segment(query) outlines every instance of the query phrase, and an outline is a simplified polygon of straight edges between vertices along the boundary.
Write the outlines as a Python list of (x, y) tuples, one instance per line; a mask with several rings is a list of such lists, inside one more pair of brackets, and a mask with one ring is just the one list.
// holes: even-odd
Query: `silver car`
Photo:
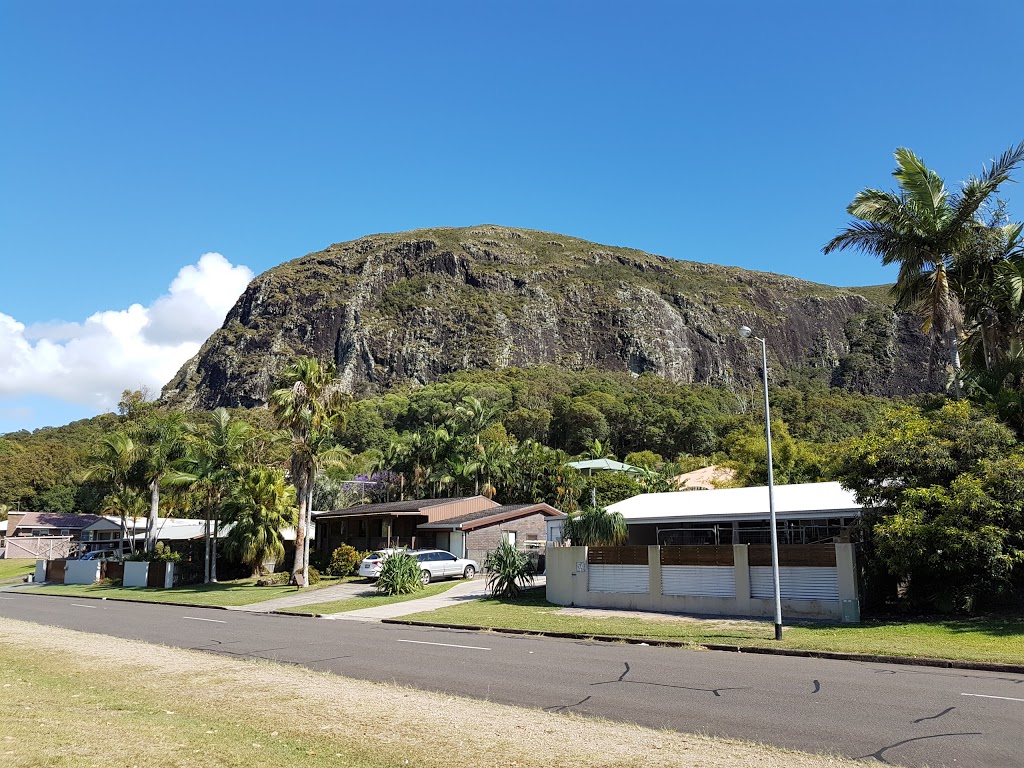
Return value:
[(421, 569), (421, 580), (423, 584), (428, 584), (433, 580), (448, 578), (463, 578), (470, 579), (474, 577), (479, 569), (479, 565), (476, 561), (457, 557), (448, 551), (440, 550), (419, 550), (411, 553), (419, 561)]

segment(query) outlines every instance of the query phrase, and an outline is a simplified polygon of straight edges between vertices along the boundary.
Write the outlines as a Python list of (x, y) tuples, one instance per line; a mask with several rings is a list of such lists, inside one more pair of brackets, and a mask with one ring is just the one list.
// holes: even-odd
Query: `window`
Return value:
[(66, 528), (62, 528), (60, 534), (62, 536), (66, 536), (70, 535), (70, 530)]
[(513, 548), (516, 544), (516, 531), (502, 531), (502, 538), (503, 542), (508, 542)]

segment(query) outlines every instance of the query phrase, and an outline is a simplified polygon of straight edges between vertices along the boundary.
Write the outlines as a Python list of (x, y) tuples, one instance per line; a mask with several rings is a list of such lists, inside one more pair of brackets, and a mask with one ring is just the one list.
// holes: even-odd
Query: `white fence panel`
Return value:
[(702, 596), (735, 597), (735, 568), (727, 566), (662, 566), (662, 594), (678, 596)]
[(588, 592), (645, 594), (649, 592), (650, 580), (648, 565), (611, 565), (589, 564), (588, 569)]
[[(836, 568), (822, 567), (780, 567), (780, 590), (782, 599), (801, 599), (835, 601), (839, 601), (838, 573)], [(774, 587), (771, 567), (758, 566), (750, 568), (751, 597), (769, 599), (774, 598)]]

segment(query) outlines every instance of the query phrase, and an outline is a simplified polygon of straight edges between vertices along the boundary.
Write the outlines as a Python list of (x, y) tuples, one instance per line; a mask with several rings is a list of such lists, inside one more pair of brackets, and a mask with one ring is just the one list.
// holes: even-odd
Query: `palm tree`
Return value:
[(234, 524), (226, 539), (225, 552), (252, 568), (252, 577), (258, 577), (263, 563), (269, 560), (280, 560), (285, 555), (281, 530), (295, 524), (297, 512), (295, 504), (296, 496), (294, 486), (286, 485), (282, 471), (263, 468), (251, 469), (239, 479), (224, 505), (225, 518)]
[(292, 573), (292, 583), (303, 587), (308, 584), (308, 558), (307, 533), (310, 525), (311, 499), (317, 452), (313, 444), (331, 414), (340, 408), (342, 394), (333, 362), (322, 364), (315, 358), (300, 356), (284, 369), (282, 376), (282, 386), (270, 394), (269, 405), (280, 425), (291, 432), (291, 446), (290, 477), (296, 488), (298, 508), (295, 563)]
[(969, 251), (982, 224), (977, 217), (980, 208), (1010, 176), (1011, 171), (1024, 159), (1024, 142), (1003, 154), (977, 177), (971, 177), (956, 194), (948, 194), (942, 179), (908, 148), (898, 148), (895, 153), (897, 168), (893, 173), (900, 190), (887, 192), (869, 188), (858, 193), (846, 211), (856, 219), (823, 247), (824, 254), (852, 248), (879, 256), (884, 264), (899, 264), (899, 273), (893, 292), (897, 308), (915, 311), (921, 316), (923, 332), (946, 344), (954, 377), (955, 393), (960, 396), (960, 370), (959, 339), (963, 320), (961, 303), (951, 283), (949, 271), (957, 259)]
[(130, 548), (134, 551), (134, 522), (130, 536), (126, 520), (127, 508), (138, 509), (134, 504), (127, 504), (128, 492), (132, 485), (133, 475), (137, 465), (143, 456), (143, 449), (128, 436), (120, 431), (105, 435), (99, 442), (96, 451), (90, 458), (89, 463), (83, 475), (83, 482), (98, 482), (112, 488), (112, 498), (117, 499), (118, 506), (112, 506), (112, 510), (116, 510), (121, 519), (122, 531), (123, 536), (128, 539)]
[(145, 480), (151, 496), (149, 515), (147, 520), (145, 550), (150, 553), (155, 547), (157, 533), (157, 521), (159, 513), (161, 483), (165, 475), (172, 470), (173, 463), (183, 455), (185, 446), (184, 436), (188, 427), (182, 413), (172, 412), (157, 412), (148, 419), (142, 428), (141, 433), (144, 447), (143, 468)]
[(616, 458), (615, 454), (611, 449), (610, 443), (606, 442), (602, 443), (600, 439), (594, 439), (592, 443), (586, 447), (585, 451), (581, 455), (581, 459), (591, 460), (595, 460), (607, 458), (612, 459)]
[(173, 486), (188, 485), (202, 495), (205, 521), (204, 550), (204, 583), (217, 582), (217, 541), (220, 525), (220, 508), (232, 482), (249, 465), (253, 428), (246, 422), (233, 419), (227, 409), (220, 407), (213, 411), (210, 426), (204, 431), (190, 430), (185, 456), (175, 462), (172, 470), (165, 475), (165, 484)]

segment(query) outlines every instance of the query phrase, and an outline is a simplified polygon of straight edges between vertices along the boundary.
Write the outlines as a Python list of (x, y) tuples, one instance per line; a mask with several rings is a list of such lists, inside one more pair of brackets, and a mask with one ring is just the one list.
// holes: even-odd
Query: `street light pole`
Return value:
[(765, 429), (767, 452), (768, 489), (770, 520), (770, 536), (772, 560), (772, 570), (774, 589), (775, 615), (775, 640), (782, 641), (782, 616), (778, 548), (777, 526), (774, 499), (774, 481), (768, 381), (766, 339), (754, 336), (750, 328), (746, 326), (742, 326), (739, 331), (742, 338), (753, 338), (761, 343), (762, 349), (762, 364), (765, 417)]

